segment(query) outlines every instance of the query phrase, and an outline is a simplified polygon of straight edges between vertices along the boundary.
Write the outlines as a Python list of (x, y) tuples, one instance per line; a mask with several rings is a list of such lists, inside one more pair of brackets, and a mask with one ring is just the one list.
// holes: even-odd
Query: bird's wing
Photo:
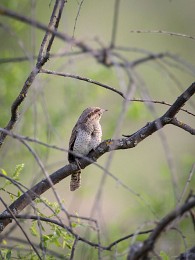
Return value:
[[(78, 124), (76, 124), (73, 129), (71, 135), (69, 143), (69, 150), (72, 151), (73, 151), (74, 144), (76, 139), (77, 134)], [(75, 156), (73, 154), (69, 153), (68, 154), (68, 160), (70, 163), (74, 161), (75, 160)]]

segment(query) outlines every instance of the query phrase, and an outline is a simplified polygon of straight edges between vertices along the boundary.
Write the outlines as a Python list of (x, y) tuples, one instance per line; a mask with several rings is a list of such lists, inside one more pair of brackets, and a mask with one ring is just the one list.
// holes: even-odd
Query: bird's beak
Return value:
[(103, 112), (109, 111), (106, 109), (102, 109), (102, 113)]

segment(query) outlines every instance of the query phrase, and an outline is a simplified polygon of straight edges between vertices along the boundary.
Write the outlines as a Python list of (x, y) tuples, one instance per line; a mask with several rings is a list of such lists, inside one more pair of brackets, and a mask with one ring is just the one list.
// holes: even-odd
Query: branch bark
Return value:
[[(89, 153), (88, 158), (80, 158), (80, 168), (83, 169), (94, 162), (105, 153), (115, 150), (124, 149), (128, 149), (133, 148), (139, 143), (152, 134), (159, 130), (166, 125), (171, 123), (174, 118), (179, 111), (189, 99), (195, 92), (195, 81), (189, 88), (182, 93), (164, 115), (153, 121), (149, 123), (135, 133), (131, 135), (127, 135), (123, 138), (117, 139), (111, 139), (103, 141), (95, 150)], [(49, 177), (49, 181), (47, 178), (36, 184), (36, 185), (26, 192), (9, 206), (9, 210), (15, 215), (17, 215), (27, 206), (38, 197), (50, 188), (51, 188), (51, 181), (54, 185), (56, 184), (73, 173), (79, 170), (78, 164), (71, 163), (59, 169), (53, 173)], [(7, 218), (0, 221), (0, 232), (2, 232), (7, 225), (11, 222), (11, 218)], [(0, 216), (6, 215), (9, 213), (6, 209)]]

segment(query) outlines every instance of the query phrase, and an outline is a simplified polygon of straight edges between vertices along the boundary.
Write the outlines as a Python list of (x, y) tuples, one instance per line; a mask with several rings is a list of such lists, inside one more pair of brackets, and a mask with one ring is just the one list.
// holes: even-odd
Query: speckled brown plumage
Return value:
[[(101, 127), (100, 122), (99, 122), (102, 115), (106, 110), (98, 107), (90, 107), (86, 109), (85, 109), (79, 118), (72, 131), (72, 132), (69, 143), (69, 150), (79, 154), (82, 156), (86, 156), (90, 151), (94, 149), (100, 144), (102, 135), (102, 131)], [(71, 175), (70, 190), (73, 191), (79, 188), (80, 186), (80, 176), (81, 172), (80, 170), (75, 173)], [(68, 159), (70, 163), (74, 162), (78, 159), (77, 158), (76, 156), (70, 153), (68, 153)]]

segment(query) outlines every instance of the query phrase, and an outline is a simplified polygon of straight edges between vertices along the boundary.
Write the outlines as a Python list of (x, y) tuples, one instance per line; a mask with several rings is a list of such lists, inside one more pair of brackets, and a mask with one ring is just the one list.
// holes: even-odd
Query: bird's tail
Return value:
[(80, 174), (81, 176), (81, 171), (78, 171), (76, 172), (71, 175), (70, 187), (70, 191), (74, 191), (80, 187), (81, 183), (81, 178)]

